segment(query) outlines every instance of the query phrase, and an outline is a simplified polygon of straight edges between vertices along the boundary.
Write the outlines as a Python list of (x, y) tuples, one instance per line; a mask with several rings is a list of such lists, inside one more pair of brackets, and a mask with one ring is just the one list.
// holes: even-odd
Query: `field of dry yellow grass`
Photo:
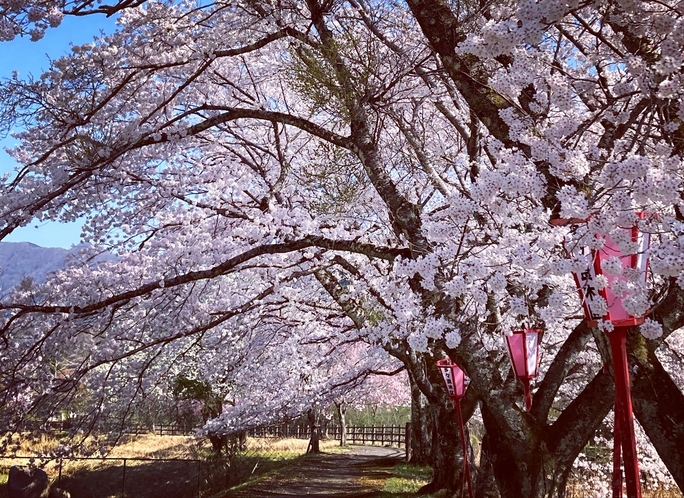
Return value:
[[(281, 467), (289, 461), (306, 453), (308, 440), (286, 439), (277, 440), (248, 438), (246, 450), (231, 459), (215, 456), (208, 441), (190, 436), (162, 436), (149, 434), (122, 438), (115, 447), (108, 452), (105, 459), (100, 458), (64, 460), (61, 465), (53, 460), (43, 466), (53, 482), (72, 492), (73, 498), (112, 498), (116, 497), (163, 498), (206, 496), (255, 476)], [(43, 435), (34, 437), (26, 436), (20, 440), (16, 455), (49, 454), (59, 447), (59, 441), (53, 437)], [(30, 462), (25, 458), (0, 458), (0, 498), (6, 498), (6, 481), (9, 467), (13, 465), (26, 465)], [(325, 452), (339, 445), (337, 441), (322, 441), (321, 446)], [(96, 440), (88, 440), (84, 446), (92, 449), (100, 443)]]

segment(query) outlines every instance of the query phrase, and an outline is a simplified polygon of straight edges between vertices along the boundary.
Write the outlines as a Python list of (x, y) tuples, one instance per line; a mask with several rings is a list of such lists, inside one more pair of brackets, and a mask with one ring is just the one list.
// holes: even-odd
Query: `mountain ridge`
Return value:
[(30, 278), (39, 283), (44, 282), (46, 277), (51, 272), (63, 268), (67, 257), (83, 246), (74, 246), (70, 249), (55, 247), (42, 247), (30, 242), (0, 242), (0, 295), (6, 294), (10, 289), (18, 284), (25, 278)]

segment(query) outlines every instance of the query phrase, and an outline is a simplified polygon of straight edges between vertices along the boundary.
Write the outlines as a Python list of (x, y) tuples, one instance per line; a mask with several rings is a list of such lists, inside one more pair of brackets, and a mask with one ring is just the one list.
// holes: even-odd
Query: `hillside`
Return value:
[(69, 250), (62, 248), (46, 248), (27, 242), (0, 242), (0, 295), (4, 294), (12, 287), (20, 282), (23, 278), (30, 277), (38, 282), (44, 281), (45, 277), (49, 272), (63, 267), (68, 254), (76, 248)]

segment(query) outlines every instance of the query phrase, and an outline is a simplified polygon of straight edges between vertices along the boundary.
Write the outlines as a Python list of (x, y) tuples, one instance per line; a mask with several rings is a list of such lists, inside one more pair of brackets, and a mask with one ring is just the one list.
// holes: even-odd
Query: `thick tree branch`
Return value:
[(612, 377), (602, 369), (573, 401), (565, 408), (557, 419), (548, 430), (547, 443), (552, 454), (565, 465), (571, 465), (614, 405), (614, 385)]
[(558, 390), (564, 381), (569, 372), (575, 365), (574, 359), (585, 349), (586, 345), (592, 337), (590, 330), (583, 321), (574, 329), (565, 341), (557, 353), (538, 388), (534, 396), (534, 401), (532, 411), (533, 416), (539, 420), (544, 422), (548, 421), (549, 414)]
[[(354, 241), (334, 240), (318, 236), (310, 235), (295, 241), (257, 246), (227, 260), (219, 265), (206, 270), (194, 271), (163, 280), (163, 288), (170, 288), (200, 280), (209, 279), (228, 274), (237, 270), (240, 265), (260, 256), (271, 254), (280, 254), (292, 252), (310, 247), (318, 247), (330, 250), (337, 250), (355, 252), (371, 257), (392, 261), (399, 256), (407, 256), (409, 250), (386, 247), (382, 247)], [(18, 303), (8, 303), (0, 304), (0, 309), (13, 309), (23, 313), (29, 312), (44, 313), (70, 313), (76, 315), (84, 314), (103, 309), (121, 302), (145, 295), (161, 287), (160, 281), (155, 281), (85, 306), (71, 306), (67, 305), (55, 306), (29, 305)]]

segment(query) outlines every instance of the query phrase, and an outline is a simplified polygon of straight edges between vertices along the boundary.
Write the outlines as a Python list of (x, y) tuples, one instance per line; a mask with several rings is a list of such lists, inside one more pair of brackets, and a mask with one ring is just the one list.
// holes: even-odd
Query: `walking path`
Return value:
[(221, 498), (289, 498), (306, 496), (332, 498), (367, 498), (379, 496), (384, 484), (392, 475), (393, 467), (402, 460), (404, 454), (403, 450), (382, 447), (364, 446), (353, 446), (349, 452), (317, 455), (302, 460), (299, 464), (291, 466), (267, 478), (260, 480), (253, 484), (225, 494)]

